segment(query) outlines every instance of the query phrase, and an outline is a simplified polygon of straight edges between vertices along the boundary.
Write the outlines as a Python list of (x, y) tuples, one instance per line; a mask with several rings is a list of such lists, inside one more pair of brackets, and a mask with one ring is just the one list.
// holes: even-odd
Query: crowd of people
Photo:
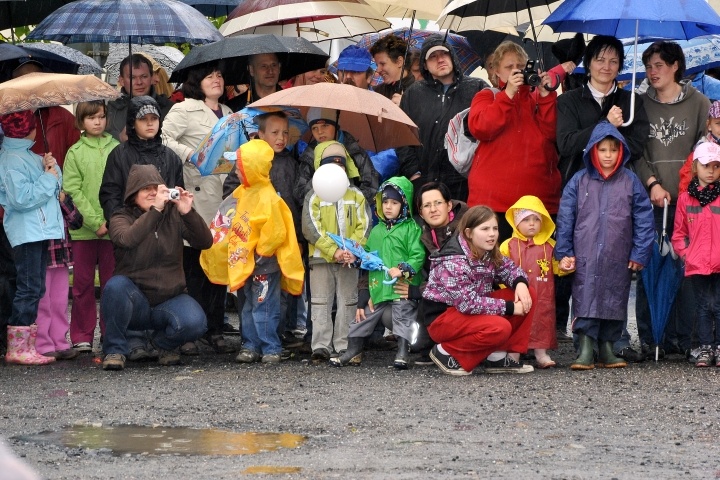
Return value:
[[(309, 354), (311, 363), (340, 367), (362, 364), (367, 348), (395, 348), (393, 367), (402, 371), (414, 364), (434, 364), (446, 375), (465, 376), (480, 368), (489, 373), (525, 373), (559, 366), (551, 356), (559, 341), (574, 342), (577, 354), (570, 369), (621, 368), (655, 354), (681, 353), (698, 367), (720, 366), (719, 251), (715, 237), (720, 220), (720, 101), (712, 103), (686, 79), (683, 51), (675, 42), (656, 41), (642, 54), (649, 88), (635, 98), (616, 81), (625, 56), (622, 44), (615, 37), (595, 36), (580, 53), (587, 72), (581, 86), (558, 94), (557, 86), (580, 58), (528, 79), (526, 50), (513, 42), (502, 42), (488, 59), (494, 87), (463, 72), (455, 52), (442, 35), (428, 37), (416, 52), (401, 38), (388, 34), (367, 50), (352, 45), (340, 53), (336, 77), (323, 68), (285, 80), (277, 54), (256, 54), (249, 59), (247, 86), (225, 85), (222, 61), (198, 65), (171, 98), (157, 89), (157, 71), (148, 57), (134, 53), (120, 63), (119, 100), (78, 103), (75, 117), (60, 107), (0, 115), (0, 204), (4, 210), (0, 244), (0, 326), (7, 329), (6, 363), (43, 365), (93, 351), (94, 334), (99, 322), (103, 370), (123, 370), (126, 363), (156, 360), (162, 365), (178, 365), (184, 355), (199, 355), (199, 341), (221, 354), (235, 353), (225, 316), (228, 290), (236, 294), (242, 339), (237, 363), (280, 363), (293, 348)], [(236, 163), (231, 174), (202, 176), (191, 158), (220, 119), (278, 90), (327, 81), (373, 90), (395, 102), (418, 126), (420, 145), (376, 152), (363, 149), (333, 108), (309, 108), (306, 118), (310, 133), (302, 141), (290, 144), (288, 114), (278, 110), (254, 117), (258, 133), (231, 155)], [(684, 275), (662, 340), (653, 336), (649, 297), (640, 272), (649, 264), (664, 212), (669, 218), (669, 234)], [(463, 134), (478, 140), (469, 172), (461, 174), (449, 159), (444, 137), (452, 120), (467, 109)], [(318, 170), (338, 172), (350, 185), (338, 201), (329, 201), (312, 184)], [(637, 277), (637, 322), (640, 348), (633, 348), (627, 326), (632, 277)], [(376, 255), (386, 268), (368, 272), (364, 253)], [(17, 65), (15, 76), (43, 68), (34, 60)], [(71, 265), (73, 305), (68, 320), (68, 278)], [(99, 317), (95, 301), (95, 269), (101, 288)], [(382, 76), (382, 85), (371, 86), (374, 72)]]

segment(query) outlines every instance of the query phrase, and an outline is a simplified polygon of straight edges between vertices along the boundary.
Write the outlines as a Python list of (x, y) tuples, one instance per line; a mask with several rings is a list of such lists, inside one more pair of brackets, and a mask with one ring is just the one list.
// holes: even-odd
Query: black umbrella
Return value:
[(302, 37), (281, 37), (269, 34), (265, 35), (257, 35), (249, 34), (236, 37), (229, 38), (210, 44), (193, 48), (176, 67), (170, 78), (171, 82), (183, 82), (187, 77), (188, 72), (198, 66), (212, 62), (222, 60), (225, 83), (229, 85), (247, 83), (249, 79), (247, 72), (248, 60), (251, 55), (276, 53), (282, 66), (280, 78), (290, 78), (305, 72), (324, 68), (329, 56), (319, 48)]
[(63, 6), (72, 0), (0, 0), (0, 30), (10, 29), (23, 26), (31, 25), (35, 25), (41, 22), (47, 15)]
[(243, 0), (179, 0), (189, 5), (201, 12), (205, 16), (213, 18), (224, 16), (228, 16), (239, 4)]
[(51, 52), (29, 47), (23, 47), (6, 43), (0, 45), (0, 81), (5, 81), (10, 79), (14, 69), (25, 62), (33, 60), (39, 62), (43, 67), (44, 72), (59, 73), (76, 74), (79, 68), (79, 64), (73, 61)]

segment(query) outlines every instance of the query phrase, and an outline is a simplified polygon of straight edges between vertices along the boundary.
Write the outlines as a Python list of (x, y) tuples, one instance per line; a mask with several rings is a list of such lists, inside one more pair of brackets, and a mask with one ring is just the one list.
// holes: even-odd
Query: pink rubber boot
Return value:
[(35, 349), (35, 340), (37, 333), (37, 325), (35, 324), (29, 327), (19, 326), (7, 326), (7, 341), (8, 345), (5, 357), (5, 361), (10, 364), (33, 365), (44, 365), (54, 362), (56, 358), (50, 357), (46, 357), (38, 353)]

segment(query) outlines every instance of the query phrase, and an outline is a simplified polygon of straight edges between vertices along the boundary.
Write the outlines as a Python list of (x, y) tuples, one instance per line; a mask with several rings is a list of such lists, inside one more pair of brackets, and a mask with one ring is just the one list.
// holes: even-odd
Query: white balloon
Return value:
[(319, 167), (313, 176), (312, 182), (313, 190), (323, 201), (333, 203), (343, 198), (350, 184), (345, 170), (337, 164), (326, 164)]

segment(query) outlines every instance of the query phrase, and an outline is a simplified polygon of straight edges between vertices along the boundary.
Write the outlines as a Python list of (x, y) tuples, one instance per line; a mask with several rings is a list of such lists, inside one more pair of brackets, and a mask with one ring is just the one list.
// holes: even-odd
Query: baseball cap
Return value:
[(449, 52), (449, 50), (447, 47), (440, 45), (429, 48), (427, 52), (426, 51), (425, 60), (427, 60), (430, 56), (431, 54), (437, 51), (440, 51)]
[(693, 155), (693, 159), (704, 165), (706, 165), (713, 161), (720, 161), (720, 145), (713, 142), (703, 142), (695, 148)]
[(338, 71), (366, 72), (370, 68), (373, 60), (369, 52), (363, 48), (354, 45), (350, 45), (343, 50), (338, 57), (337, 66)]

